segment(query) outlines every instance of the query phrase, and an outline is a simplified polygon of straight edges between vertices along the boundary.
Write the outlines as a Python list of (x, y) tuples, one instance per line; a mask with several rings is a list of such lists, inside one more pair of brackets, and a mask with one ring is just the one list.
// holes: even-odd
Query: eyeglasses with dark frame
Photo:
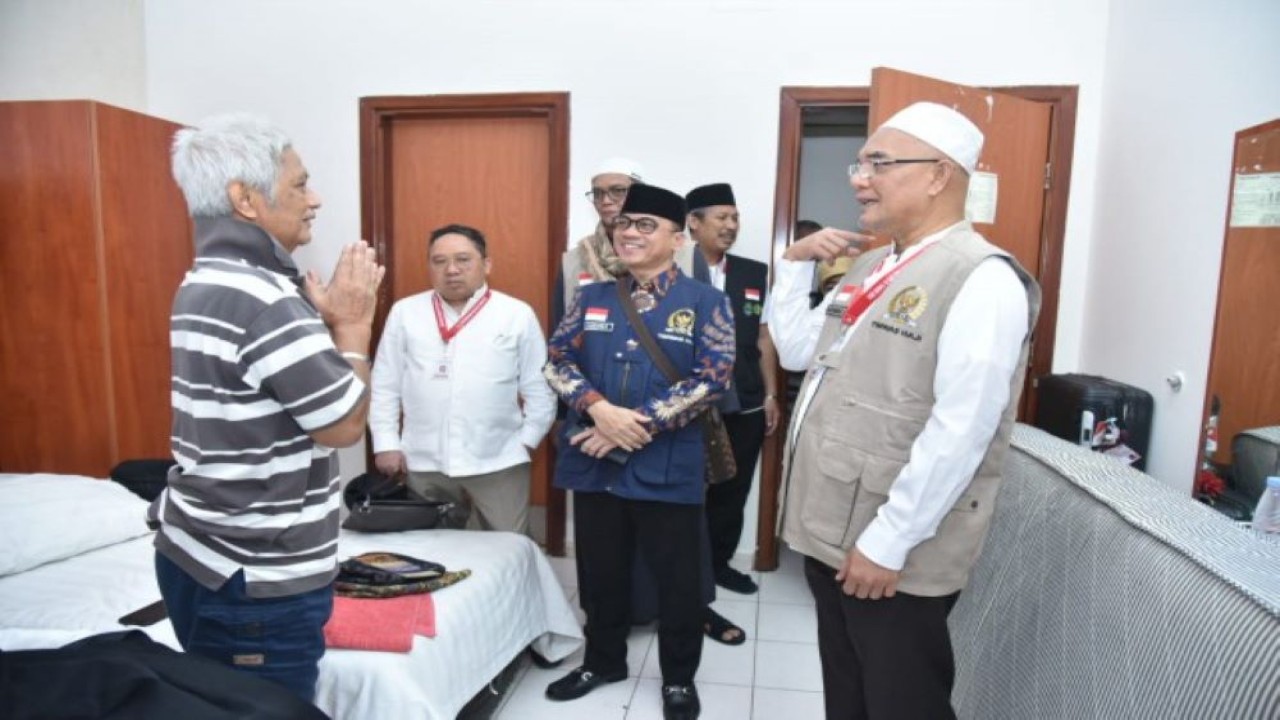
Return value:
[(660, 227), (660, 223), (656, 220), (648, 217), (634, 218), (624, 215), (620, 215), (613, 220), (613, 227), (615, 231), (625, 231), (634, 225), (637, 231), (643, 235), (650, 235)]
[(600, 203), (607, 197), (616, 202), (620, 202), (624, 200), (629, 190), (629, 185), (615, 185), (607, 188), (598, 188), (594, 187), (584, 193), (585, 197), (594, 203)]
[(860, 177), (864, 179), (868, 179), (875, 175), (881, 174), (886, 168), (896, 165), (924, 163), (936, 163), (943, 162), (942, 158), (870, 158), (858, 160), (848, 166), (848, 177)]

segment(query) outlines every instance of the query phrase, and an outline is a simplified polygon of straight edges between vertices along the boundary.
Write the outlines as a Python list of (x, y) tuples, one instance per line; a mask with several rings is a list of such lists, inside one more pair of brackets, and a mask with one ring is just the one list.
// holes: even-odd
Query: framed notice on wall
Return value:
[(1229, 221), (1229, 227), (1280, 227), (1280, 172), (1257, 172), (1252, 174), (1237, 173), (1234, 180)]

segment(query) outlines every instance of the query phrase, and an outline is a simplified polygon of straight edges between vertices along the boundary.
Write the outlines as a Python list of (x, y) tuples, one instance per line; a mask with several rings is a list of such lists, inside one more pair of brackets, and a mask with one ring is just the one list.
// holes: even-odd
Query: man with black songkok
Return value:
[[(559, 446), (555, 486), (574, 491), (574, 533), (587, 644), (583, 665), (547, 687), (547, 698), (563, 701), (582, 697), (600, 685), (628, 678), (626, 638), (630, 623), (631, 548), (637, 545), (653, 572), (659, 595), (659, 655), (665, 720), (693, 720), (701, 710), (694, 679), (701, 658), (703, 606), (700, 590), (700, 523), (703, 510), (705, 460), (701, 427), (694, 419), (727, 390), (734, 367), (734, 331), (728, 298), (709, 285), (691, 280), (674, 265), (674, 251), (684, 243), (685, 202), (680, 196), (653, 185), (632, 185), (614, 225), (613, 246), (628, 271), (617, 280), (584, 285), (551, 338), (545, 376), (570, 410)], [(641, 321), (682, 378), (673, 384), (645, 349), (630, 322), (624, 304), (633, 304)]]
[(699, 186), (687, 194), (689, 232), (710, 268), (711, 283), (729, 297), (734, 314), (736, 345), (733, 391), (738, 399), (738, 410), (724, 415), (739, 472), (734, 478), (709, 487), (706, 503), (712, 550), (712, 565), (717, 585), (735, 592), (749, 595), (758, 589), (751, 577), (729, 566), (742, 534), (744, 509), (764, 437), (776, 428), (780, 415), (775, 373), (776, 353), (762, 316), (768, 285), (768, 268), (764, 263), (728, 253), (736, 242), (739, 229), (739, 212), (732, 188), (727, 182)]

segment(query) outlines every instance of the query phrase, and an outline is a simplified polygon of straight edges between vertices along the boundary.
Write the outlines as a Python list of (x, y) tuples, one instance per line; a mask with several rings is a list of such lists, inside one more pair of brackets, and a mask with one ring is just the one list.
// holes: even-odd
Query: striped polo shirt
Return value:
[(166, 489), (149, 508), (149, 519), (160, 526), (155, 542), (157, 549), (208, 589), (215, 590), (238, 571), (243, 570), (249, 596), (278, 597), (325, 587), (335, 575), (339, 509), (339, 483), (336, 452), (313, 441), (308, 434), (339, 422), (359, 405), (367, 389), (336, 349), (319, 313), (300, 290), (300, 275), (289, 254), (260, 227), (228, 217), (195, 220), (195, 261), (176, 294), (170, 324), (171, 358), (172, 452), (179, 466), (171, 472)]

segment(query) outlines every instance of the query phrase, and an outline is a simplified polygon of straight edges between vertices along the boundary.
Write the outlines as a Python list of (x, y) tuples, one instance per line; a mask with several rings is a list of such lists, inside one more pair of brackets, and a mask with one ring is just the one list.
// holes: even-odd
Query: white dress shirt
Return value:
[(721, 261), (713, 265), (708, 262), (708, 272), (711, 285), (722, 292), (724, 292), (727, 270), (726, 264), (727, 258), (727, 254), (722, 256)]
[[(555, 398), (540, 372), (547, 359), (544, 333), (530, 305), (494, 290), (488, 302), (446, 345), (442, 340), (433, 309), (432, 290), (395, 302), (385, 323), (371, 375), (372, 396), (369, 417), (374, 452), (403, 450), (410, 471), (437, 472), (456, 478), (498, 471), (530, 460), (529, 449), (537, 446), (554, 420)], [(484, 296), (483, 286), (459, 312), (442, 302), (446, 322), (450, 328)]]
[[(1015, 371), (1028, 330), (1028, 302), (1025, 288), (1006, 260), (991, 257), (978, 265), (957, 293), (940, 333), (934, 385), (935, 403), (925, 427), (912, 446), (910, 459), (892, 486), (888, 500), (855, 543), (858, 549), (876, 564), (900, 571), (910, 550), (935, 534), (938, 526), (970, 482), (990, 444), (1010, 397), (1010, 378)], [(809, 309), (809, 296), (815, 263), (778, 260), (775, 264), (776, 281), (772, 295), (770, 327), (781, 365), (792, 372), (809, 370), (826, 316), (825, 311), (839, 288), (833, 289), (816, 309)], [(862, 285), (869, 288), (879, 277), (951, 231), (955, 225), (922, 239), (899, 256), (892, 254)], [(821, 387), (821, 376), (816, 376), (798, 401), (788, 438), (793, 445), (815, 392)], [(840, 350), (864, 319), (860, 318), (834, 341), (831, 351)]]

